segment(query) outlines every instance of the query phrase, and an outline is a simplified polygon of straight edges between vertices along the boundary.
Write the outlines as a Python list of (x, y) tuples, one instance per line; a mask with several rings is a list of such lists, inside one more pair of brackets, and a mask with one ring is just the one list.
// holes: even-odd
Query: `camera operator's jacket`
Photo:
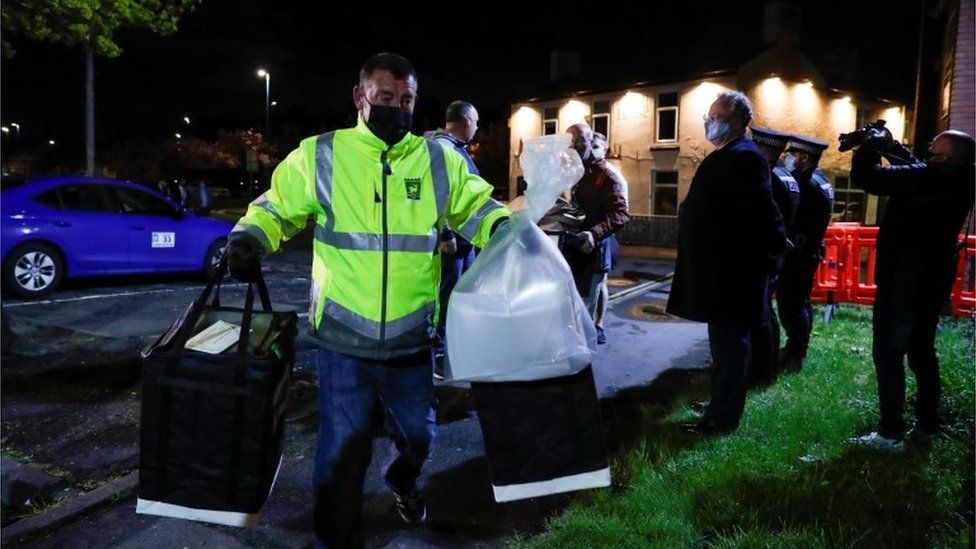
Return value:
[(439, 232), (447, 221), (465, 238), (482, 248), (487, 242), (493, 224), (510, 213), (491, 197), (492, 185), (470, 172), (463, 157), (445, 145), (409, 133), (391, 148), (370, 131), (360, 115), (358, 126), (307, 138), (274, 170), (270, 189), (253, 202), (230, 234), (244, 232), (257, 238), (270, 253), (304, 228), (309, 216), (315, 216), (310, 314), (315, 336), (324, 348), (360, 357), (385, 359), (427, 350), (438, 315), (438, 290), (440, 271)]

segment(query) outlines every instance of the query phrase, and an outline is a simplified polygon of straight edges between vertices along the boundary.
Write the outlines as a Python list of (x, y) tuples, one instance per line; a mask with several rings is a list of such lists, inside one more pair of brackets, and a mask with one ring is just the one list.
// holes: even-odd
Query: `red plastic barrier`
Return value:
[(976, 235), (969, 235), (966, 244), (960, 254), (956, 275), (951, 294), (952, 309), (954, 316), (973, 316), (976, 311), (976, 289), (974, 289), (974, 279), (976, 279)]
[(851, 259), (849, 263), (849, 302), (863, 304), (873, 304), (877, 288), (875, 284), (876, 243), (877, 241), (878, 227), (859, 227), (854, 231), (854, 235), (850, 242), (849, 256)]
[(842, 295), (845, 283), (844, 270), (846, 262), (846, 236), (850, 228), (851, 223), (839, 223), (828, 226), (824, 239), (826, 249), (824, 258), (816, 269), (813, 287), (811, 293), (811, 301), (835, 303), (845, 301)]
[[(842, 222), (829, 225), (825, 235), (826, 255), (816, 271), (811, 297), (812, 302), (873, 304), (877, 289), (875, 282), (876, 247), (878, 227), (864, 227), (857, 223)], [(957, 316), (973, 316), (976, 312), (976, 235), (968, 237), (966, 245), (960, 256), (954, 283), (950, 296), (953, 314)]]

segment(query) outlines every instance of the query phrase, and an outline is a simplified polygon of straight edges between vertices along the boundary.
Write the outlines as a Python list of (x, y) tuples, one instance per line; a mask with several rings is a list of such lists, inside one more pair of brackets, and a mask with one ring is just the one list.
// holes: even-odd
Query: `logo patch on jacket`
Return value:
[(407, 198), (411, 200), (420, 200), (421, 178), (405, 178), (404, 181), (406, 193)]

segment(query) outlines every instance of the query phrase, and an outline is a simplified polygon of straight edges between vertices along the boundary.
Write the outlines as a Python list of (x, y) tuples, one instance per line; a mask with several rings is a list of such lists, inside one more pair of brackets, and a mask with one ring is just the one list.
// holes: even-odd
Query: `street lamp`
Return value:
[(20, 126), (17, 122), (12, 122), (11, 121), (10, 126), (14, 128), (15, 132), (15, 136), (18, 140), (20, 136)]
[(179, 133), (175, 133), (175, 138), (177, 139), (181, 139), (182, 137), (183, 136)]
[(188, 126), (191, 123), (190, 120), (189, 116), (185, 116), (184, 115), (183, 120)]
[(262, 68), (257, 70), (257, 76), (265, 78), (265, 141), (270, 141), (270, 78), (271, 76), (269, 72)]

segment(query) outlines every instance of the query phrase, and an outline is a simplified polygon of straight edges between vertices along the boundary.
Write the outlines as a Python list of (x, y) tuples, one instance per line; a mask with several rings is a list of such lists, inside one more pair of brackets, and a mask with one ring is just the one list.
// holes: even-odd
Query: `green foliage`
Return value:
[[(612, 440), (623, 433), (612, 423), (624, 417), (608, 414), (615, 485), (612, 489), (582, 493), (566, 513), (550, 521), (547, 532), (531, 540), (520, 540), (513, 545), (560, 548), (623, 547), (935, 547), (972, 546), (974, 515), (974, 332), (972, 319), (942, 319), (937, 340), (943, 379), (944, 432), (927, 443), (909, 443), (906, 453), (896, 454), (855, 446), (848, 439), (872, 430), (877, 417), (877, 389), (872, 359), (870, 309), (844, 306), (830, 324), (816, 323), (810, 353), (801, 373), (783, 376), (770, 388), (750, 392), (740, 430), (729, 436), (695, 440), (676, 433), (675, 424), (696, 417), (683, 403), (700, 398), (704, 388), (679, 390), (674, 403), (656, 417), (637, 412), (630, 420), (640, 424), (629, 441)], [(913, 414), (914, 378), (908, 372), (907, 419)]]
[[(4, 33), (31, 38), (37, 40), (91, 49), (98, 56), (115, 57), (121, 54), (121, 48), (113, 38), (120, 28), (144, 28), (163, 35), (171, 34), (176, 31), (179, 18), (184, 11), (192, 11), (200, 0), (7, 0), (0, 4), (0, 21)], [(5, 37), (3, 41), (4, 54), (9, 57), (15, 52)]]

